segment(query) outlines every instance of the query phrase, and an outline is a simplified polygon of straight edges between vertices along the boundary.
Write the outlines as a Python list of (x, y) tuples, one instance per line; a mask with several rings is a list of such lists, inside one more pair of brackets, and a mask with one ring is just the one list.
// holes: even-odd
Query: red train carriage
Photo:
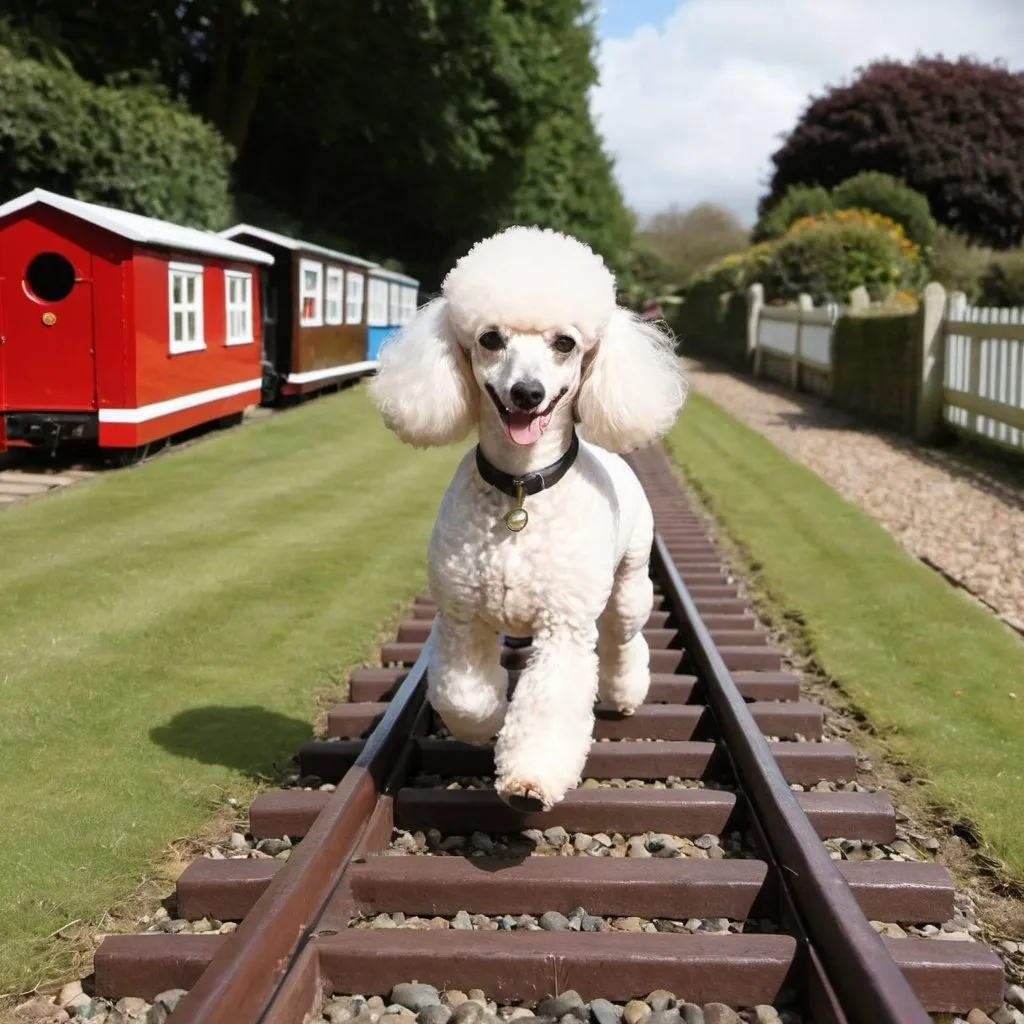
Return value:
[(207, 232), (107, 208), (37, 189), (0, 206), (0, 446), (56, 445), (68, 441), (95, 442), (102, 448), (131, 452), (199, 424), (235, 417), (259, 401), (261, 381), (259, 267), (274, 263), (271, 255)]

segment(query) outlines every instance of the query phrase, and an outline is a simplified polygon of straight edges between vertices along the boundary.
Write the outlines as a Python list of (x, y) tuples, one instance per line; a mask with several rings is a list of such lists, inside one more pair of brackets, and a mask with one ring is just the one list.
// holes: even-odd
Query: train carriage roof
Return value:
[(418, 287), (420, 281), (406, 274), (379, 266), (370, 271), (370, 276), (380, 278), (399, 283)]
[(44, 205), (63, 212), (138, 244), (148, 245), (228, 259), (269, 265), (274, 262), (273, 257), (264, 251), (232, 241), (215, 232), (193, 228), (68, 197), (39, 188), (0, 205), (0, 218), (26, 209), (36, 204)]
[(313, 243), (298, 239), (262, 228), (242, 223), (233, 226), (219, 233), (225, 238), (232, 238), (243, 235), (261, 239), (271, 244), (293, 251), (323, 256), (367, 268), (377, 268), (378, 264), (372, 261)]

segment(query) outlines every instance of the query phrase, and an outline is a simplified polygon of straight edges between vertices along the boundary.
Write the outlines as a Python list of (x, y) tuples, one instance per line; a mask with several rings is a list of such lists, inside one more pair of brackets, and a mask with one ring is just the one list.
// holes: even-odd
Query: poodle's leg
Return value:
[(594, 718), (593, 707), (597, 684), (596, 630), (593, 626), (572, 631), (566, 630), (534, 636), (532, 657), (520, 676), (495, 749), (496, 788), (502, 800), (519, 810), (548, 810), (562, 799), (567, 791), (578, 785), (591, 742)]
[(500, 651), (497, 631), (476, 620), (466, 623), (450, 623), (438, 615), (432, 629), (434, 647), (428, 663), (428, 700), (457, 740), (477, 745), (486, 744), (502, 727), (508, 703), (507, 696), (508, 682), (507, 673), (500, 663)]
[(632, 715), (645, 699), (650, 686), (649, 649), (643, 631), (653, 606), (653, 585), (649, 575), (649, 556), (652, 528), (648, 529), (645, 521), (641, 523), (633, 543), (617, 570), (610, 598), (598, 622), (599, 685), (598, 694), (602, 708)]

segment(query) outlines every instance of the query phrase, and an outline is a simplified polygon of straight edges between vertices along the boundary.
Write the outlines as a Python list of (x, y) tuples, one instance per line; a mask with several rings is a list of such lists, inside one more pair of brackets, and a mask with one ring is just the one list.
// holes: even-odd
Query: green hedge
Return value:
[(794, 185), (786, 193), (781, 200), (763, 214), (753, 230), (752, 240), (756, 243), (782, 238), (794, 222), (804, 217), (833, 211), (835, 207), (830, 192), (819, 186)]
[(0, 48), (0, 202), (39, 187), (78, 198), (197, 227), (219, 229), (229, 224), (232, 212), (229, 185), (230, 149), (215, 129), (155, 88), (133, 83), (120, 88), (93, 85), (70, 71), (15, 57), (10, 51)]
[(672, 326), (680, 340), (680, 348), (683, 354), (710, 357), (740, 371), (749, 371), (747, 348), (747, 304), (745, 295), (737, 292), (721, 293), (718, 281), (697, 281), (687, 291)]
[(938, 227), (931, 215), (928, 200), (924, 195), (909, 187), (901, 180), (884, 173), (869, 171), (854, 176), (842, 182), (831, 191), (835, 209), (863, 209), (886, 216), (902, 226), (908, 238), (917, 245), (927, 246), (933, 242)]
[(920, 371), (922, 325), (920, 312), (904, 314), (871, 314), (843, 316), (836, 322), (833, 338), (831, 402), (839, 407), (859, 414), (910, 434), (914, 433)]

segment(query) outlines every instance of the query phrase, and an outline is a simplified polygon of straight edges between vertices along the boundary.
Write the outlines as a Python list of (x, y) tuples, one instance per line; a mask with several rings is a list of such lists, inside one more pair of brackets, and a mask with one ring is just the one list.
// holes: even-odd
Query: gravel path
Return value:
[(845, 413), (827, 407), (811, 396), (793, 393), (766, 382), (745, 379), (694, 360), (686, 360), (692, 387), (819, 475), (839, 493), (888, 529), (908, 551), (935, 564), (995, 609), (1016, 628), (1024, 630), (1024, 498), (1023, 492), (941, 451), (921, 447), (893, 432), (865, 427)]

